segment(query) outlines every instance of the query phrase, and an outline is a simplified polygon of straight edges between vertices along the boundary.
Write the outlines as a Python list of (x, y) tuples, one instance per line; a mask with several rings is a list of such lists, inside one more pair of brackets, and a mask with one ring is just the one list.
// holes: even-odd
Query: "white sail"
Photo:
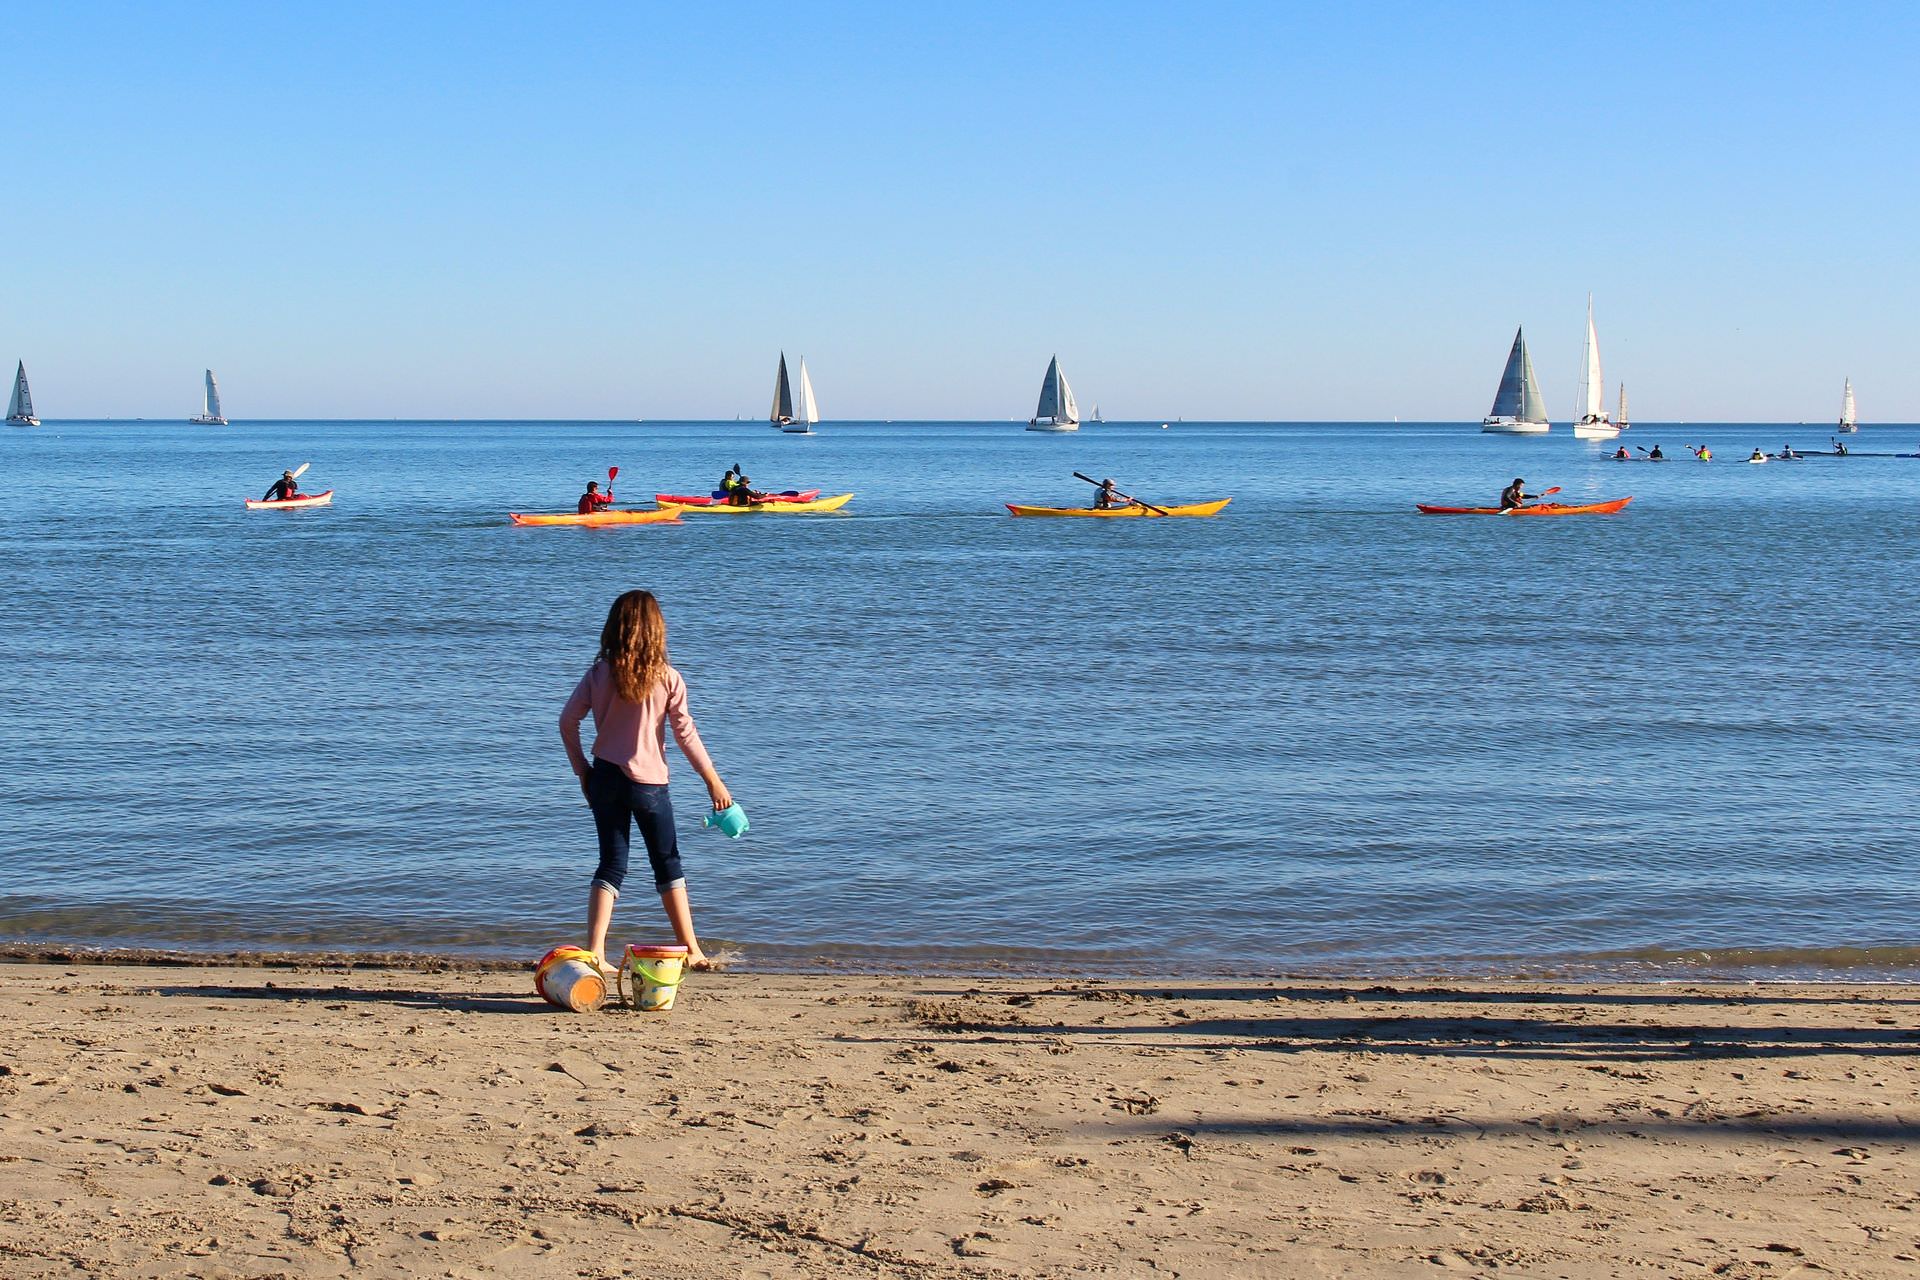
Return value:
[(1593, 315), (1592, 295), (1589, 293), (1584, 363), (1580, 382), (1579, 401), (1573, 431), (1576, 438), (1587, 439), (1613, 438), (1619, 434), (1620, 427), (1609, 418), (1604, 405), (1604, 384), (1596, 330)]
[(1624, 430), (1630, 425), (1628, 409), (1628, 399), (1623, 382), (1620, 387), (1617, 425)]
[(205, 404), (204, 411), (207, 417), (224, 420), (218, 384), (212, 371), (208, 368), (205, 372)]
[(1592, 297), (1590, 293), (1588, 304), (1584, 365), (1581, 379), (1580, 404), (1576, 416), (1577, 420), (1593, 420), (1604, 416), (1604, 382), (1593, 314)]
[(1849, 377), (1845, 382), (1839, 428), (1844, 431), (1850, 431), (1857, 428), (1857, 417), (1854, 393)]
[(38, 420), (35, 415), (30, 390), (24, 368), (24, 362), (20, 361), (17, 366), (16, 377), (9, 402), (7, 418), (8, 422), (38, 425)]
[(793, 419), (793, 402), (786, 363), (782, 352), (779, 359), (770, 418), (771, 423), (781, 425)]
[(820, 418), (814, 393), (804, 356), (799, 363), (799, 389), (795, 417), (796, 421), (810, 425), (819, 422)]

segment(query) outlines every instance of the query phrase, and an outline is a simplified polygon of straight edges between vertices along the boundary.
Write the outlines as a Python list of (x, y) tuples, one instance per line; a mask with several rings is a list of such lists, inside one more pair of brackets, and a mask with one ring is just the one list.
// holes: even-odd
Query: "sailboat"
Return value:
[(1027, 431), (1066, 432), (1077, 431), (1080, 424), (1076, 405), (1068, 381), (1061, 372), (1056, 354), (1051, 360), (1044, 378), (1035, 415), (1027, 424)]
[(1104, 422), (1100, 407), (1097, 403), (1093, 408), (1090, 416), (1089, 421), (1095, 423), (1100, 423)]
[(14, 425), (39, 426), (41, 421), (34, 415), (33, 404), (22, 360), (18, 365), (8, 409), (7, 422)]
[(820, 420), (814, 393), (805, 361), (802, 356), (798, 370), (798, 392), (791, 420), (781, 422), (782, 432), (793, 434), (813, 434), (812, 425)]
[(228, 421), (223, 415), (218, 384), (213, 372), (209, 369), (205, 371), (205, 393), (202, 413), (189, 419), (191, 424), (214, 425), (227, 425)]
[(1616, 421), (1620, 431), (1630, 430), (1630, 420), (1628, 414), (1628, 400), (1624, 385), (1622, 382), (1619, 393), (1619, 407)]
[(1849, 377), (1845, 382), (1841, 412), (1837, 430), (1842, 433), (1855, 433), (1858, 429), (1854, 394)]
[(1589, 293), (1585, 353), (1578, 404), (1573, 429), (1577, 439), (1604, 439), (1618, 437), (1621, 428), (1608, 416), (1604, 407), (1604, 384), (1593, 314), (1592, 297)]
[(1550, 430), (1543, 398), (1540, 393), (1522, 328), (1518, 329), (1489, 414), (1483, 420), (1482, 433), (1519, 434), (1543, 434)]
[(818, 420), (817, 408), (813, 404), (811, 386), (806, 377), (804, 359), (800, 362), (805, 404), (797, 407), (783, 351), (778, 364), (772, 405), (769, 417), (770, 425), (776, 429), (793, 430), (797, 433), (810, 433), (810, 423)]

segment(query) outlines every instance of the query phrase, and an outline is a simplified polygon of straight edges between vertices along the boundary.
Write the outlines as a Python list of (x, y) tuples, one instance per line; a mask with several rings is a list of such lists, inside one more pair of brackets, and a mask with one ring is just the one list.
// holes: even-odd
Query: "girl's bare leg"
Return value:
[(605, 965), (605, 941), (609, 928), (616, 896), (604, 887), (596, 884), (590, 887), (587, 916), (588, 948), (598, 964)]
[(688, 967), (695, 969), (707, 968), (709, 962), (697, 939), (694, 929), (689, 903), (684, 884), (662, 891), (661, 900), (677, 941), (688, 949)]

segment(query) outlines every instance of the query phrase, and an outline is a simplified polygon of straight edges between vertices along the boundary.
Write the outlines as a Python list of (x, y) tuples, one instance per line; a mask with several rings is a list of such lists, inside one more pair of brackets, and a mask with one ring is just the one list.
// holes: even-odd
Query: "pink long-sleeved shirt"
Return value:
[(679, 672), (669, 665), (663, 678), (639, 704), (620, 698), (610, 666), (603, 660), (596, 660), (565, 703), (559, 722), (560, 734), (577, 777), (585, 778), (591, 766), (581, 744), (580, 723), (590, 710), (596, 723), (592, 755), (620, 767), (635, 783), (664, 785), (669, 779), (664, 747), (666, 728), (669, 721), (686, 760), (700, 773), (712, 772), (712, 765), (687, 706), (687, 687)]

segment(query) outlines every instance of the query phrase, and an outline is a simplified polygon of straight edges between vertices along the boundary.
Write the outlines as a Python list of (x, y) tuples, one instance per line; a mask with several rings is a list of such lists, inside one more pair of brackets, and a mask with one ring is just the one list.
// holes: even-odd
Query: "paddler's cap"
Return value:
[(294, 477), (291, 469), (283, 471), (283, 477), (290, 479)]
[(1512, 483), (1516, 485), (1524, 485), (1525, 481), (1521, 477), (1516, 477)]

